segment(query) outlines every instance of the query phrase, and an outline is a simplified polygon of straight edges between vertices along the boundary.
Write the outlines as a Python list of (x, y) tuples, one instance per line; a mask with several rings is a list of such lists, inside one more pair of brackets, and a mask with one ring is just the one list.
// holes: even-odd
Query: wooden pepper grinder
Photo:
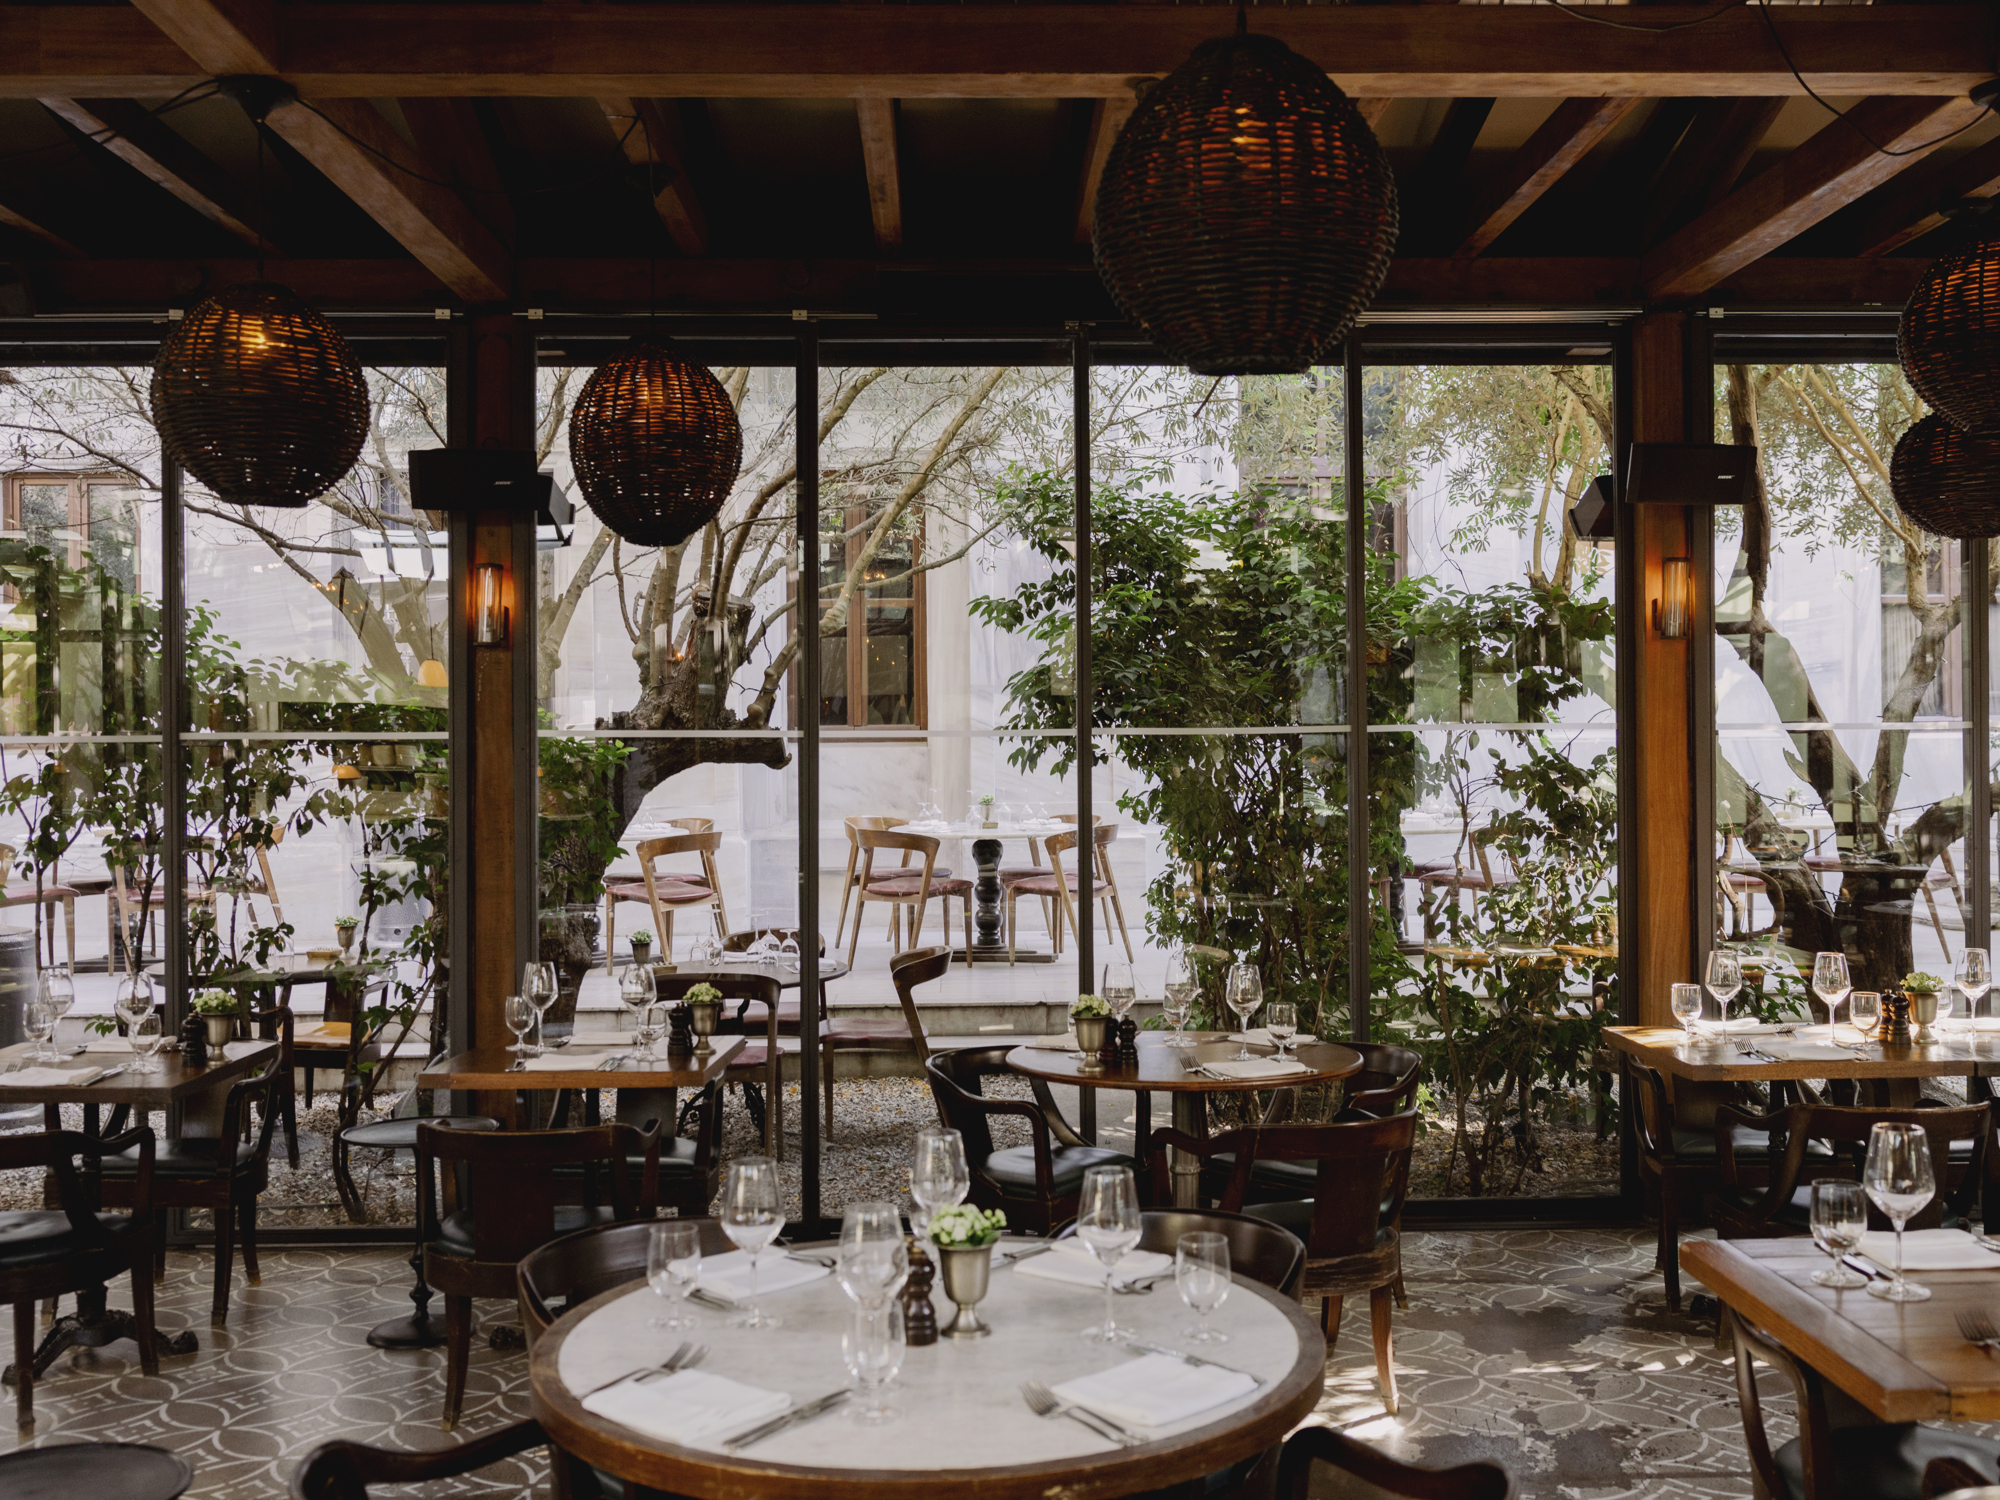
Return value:
[(1885, 1044), (1906, 1044), (1911, 1041), (1910, 1020), (1910, 1002), (1907, 993), (1898, 985), (1882, 992), (1878, 1039)]
[(682, 1003), (669, 1008), (668, 1054), (684, 1056), (692, 1053), (694, 1046), (691, 1017), (688, 1007)]
[(190, 1068), (205, 1068), (208, 1064), (208, 1053), (204, 1021), (199, 1015), (190, 1014), (184, 1021), (180, 1031), (181, 1049), (184, 1065)]
[(912, 1239), (909, 1244), (909, 1272), (902, 1295), (906, 1340), (906, 1345), (914, 1347), (933, 1345), (938, 1341), (939, 1331), (936, 1313), (930, 1297), (937, 1269), (919, 1241)]
[(1118, 1059), (1121, 1064), (1128, 1067), (1136, 1067), (1138, 1060), (1136, 1042), (1138, 1023), (1127, 1017), (1117, 1023), (1117, 1043)]

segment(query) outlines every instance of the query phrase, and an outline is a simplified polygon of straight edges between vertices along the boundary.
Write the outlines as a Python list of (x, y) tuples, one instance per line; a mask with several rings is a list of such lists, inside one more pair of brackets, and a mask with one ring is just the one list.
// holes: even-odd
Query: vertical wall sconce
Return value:
[(1655, 606), (1655, 623), (1660, 638), (1675, 640), (1686, 638), (1689, 595), (1689, 563), (1685, 557), (1669, 557), (1662, 560), (1661, 595)]
[(505, 604), (505, 568), (498, 563), (487, 563), (476, 566), (473, 631), (474, 644), (480, 646), (504, 646), (508, 643), (509, 613)]

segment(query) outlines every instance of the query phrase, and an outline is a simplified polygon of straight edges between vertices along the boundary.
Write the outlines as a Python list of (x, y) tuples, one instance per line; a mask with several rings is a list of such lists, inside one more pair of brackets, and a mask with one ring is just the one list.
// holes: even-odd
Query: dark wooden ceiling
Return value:
[[(0, 263), (0, 315), (161, 311), (253, 273), (261, 249), (273, 274), (335, 307), (396, 309), (491, 304), (582, 310), (847, 311), (904, 321), (1032, 322), (1116, 316), (1090, 268), (1089, 205), (1104, 154), (1139, 90), (1233, 20), (1228, 7), (1191, 5), (270, 4), (260, 0), (141, 0), (141, 4), (0, 6)], [(1618, 307), (1677, 303), (1835, 308), (1899, 302), (1922, 260), (1965, 230), (1962, 214), (2000, 193), (2000, 119), (1966, 98), (1995, 71), (1996, 6), (1964, 5), (1601, 6), (1576, 15), (1544, 4), (1255, 7), (1250, 20), (1326, 66), (1374, 123), (1402, 184), (1402, 242), (1384, 308)], [(280, 79), (260, 154), (237, 74)]]

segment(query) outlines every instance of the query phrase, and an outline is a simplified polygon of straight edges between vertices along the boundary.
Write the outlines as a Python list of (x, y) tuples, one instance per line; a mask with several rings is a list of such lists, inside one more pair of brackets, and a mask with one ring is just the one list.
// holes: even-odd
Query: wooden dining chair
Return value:
[[(777, 976), (755, 972), (658, 974), (655, 981), (658, 1000), (677, 1003), (694, 985), (711, 984), (723, 997), (718, 1035), (745, 1035), (747, 1042), (726, 1067), (723, 1078), (712, 1085), (719, 1122), (722, 1096), (731, 1088), (740, 1088), (756, 1126), (764, 1136), (766, 1153), (781, 1161), (784, 1150), (782, 1052), (786, 1003), (782, 1001), (782, 987)], [(795, 1025), (797, 1013), (794, 1003), (790, 1012)]]
[[(32, 1424), (37, 1300), (98, 1289), (121, 1274), (131, 1276), (134, 1320), (143, 1373), (158, 1375), (154, 1330), (152, 1191), (156, 1144), (152, 1130), (143, 1126), (106, 1139), (68, 1131), (0, 1136), (0, 1171), (39, 1171), (53, 1190), (57, 1208), (0, 1212), (0, 1301), (12, 1303), (17, 1421), (24, 1428)], [(133, 1166), (125, 1216), (99, 1213), (97, 1162), (130, 1152)]]
[(834, 1134), (835, 1061), (838, 1053), (851, 1052), (912, 1056), (919, 1067), (929, 1058), (930, 1048), (913, 993), (916, 986), (944, 977), (952, 957), (949, 948), (931, 947), (898, 953), (890, 961), (890, 975), (902, 1013), (901, 1019), (832, 1018), (822, 1023), (818, 1033), (822, 1058), (821, 1085), (825, 1103), (825, 1133), (830, 1142)]
[(721, 835), (709, 830), (640, 841), (635, 850), (641, 867), (642, 882), (659, 940), (659, 958), (668, 963), (673, 959), (673, 922), (676, 911), (710, 909), (719, 941), (728, 936), (726, 909), (719, 884), (689, 881), (657, 869), (656, 860), (694, 852), (701, 857), (705, 871), (720, 847)]
[[(1207, 1160), (1227, 1152), (1233, 1162), (1220, 1206), (1226, 1212), (1242, 1211), (1290, 1230), (1308, 1246), (1302, 1291), (1322, 1298), (1322, 1325), (1329, 1347), (1336, 1341), (1346, 1295), (1369, 1295), (1378, 1380), (1385, 1405), (1392, 1415), (1399, 1406), (1393, 1368), (1392, 1298), (1401, 1279), (1400, 1230), (1417, 1118), (1413, 1109), (1384, 1118), (1320, 1124), (1246, 1127), (1201, 1141), (1171, 1128), (1153, 1132), (1154, 1197), (1170, 1190), (1169, 1146)], [(1244, 1205), (1256, 1164), (1262, 1160), (1307, 1161), (1316, 1164), (1312, 1197), (1301, 1200)]]
[[(615, 973), (617, 908), (620, 904), (637, 903), (651, 911), (651, 901), (645, 882), (641, 880), (607, 879), (606, 894), (605, 942), (607, 955), (605, 974)], [(699, 851), (698, 867), (693, 870), (655, 871), (657, 876), (677, 885), (720, 892), (722, 888), (714, 850)], [(714, 831), (713, 820), (700, 817), (683, 817), (666, 820), (687, 834), (707, 834)], [(665, 944), (657, 955), (661, 961), (672, 962), (671, 946)], [(722, 925), (727, 926), (726, 909), (721, 916)]]
[(439, 1451), (415, 1452), (368, 1445), (341, 1439), (324, 1441), (309, 1451), (292, 1475), (289, 1488), (290, 1500), (369, 1500), (371, 1486), (400, 1486), (446, 1479), (471, 1473), (536, 1447), (549, 1446), (554, 1467), (563, 1468), (566, 1482), (558, 1492), (578, 1497), (592, 1492), (598, 1482), (592, 1471), (554, 1446), (538, 1422), (526, 1420)]
[(1276, 1488), (1277, 1500), (1306, 1500), (1325, 1491), (1314, 1485), (1313, 1467), (1321, 1463), (1355, 1477), (1378, 1494), (1412, 1500), (1510, 1500), (1515, 1491), (1508, 1470), (1496, 1463), (1482, 1460), (1445, 1468), (1428, 1468), (1404, 1463), (1334, 1429), (1312, 1425), (1293, 1434), (1284, 1444)]
[[(1926, 1495), (1925, 1472), (1934, 1463), (1962, 1466), (1988, 1485), (2000, 1482), (2000, 1443), (1961, 1431), (1916, 1423), (1880, 1423), (1770, 1333), (1747, 1322), (1735, 1308), (1725, 1307), (1724, 1320), (1734, 1349), (1737, 1392), (1756, 1496), (1761, 1500), (1882, 1500), (1886, 1497)], [(1796, 1400), (1797, 1436), (1774, 1448), (1767, 1432), (1754, 1368), (1760, 1361), (1787, 1381)]]
[[(518, 1265), (517, 1286), (522, 1321), (530, 1350), (555, 1319), (606, 1291), (646, 1279), (650, 1238), (664, 1220), (643, 1220), (588, 1229), (552, 1241), (528, 1253)], [(679, 1218), (697, 1222), (703, 1256), (726, 1254), (735, 1248), (716, 1219), (684, 1212)]]
[[(1229, 1243), (1230, 1268), (1289, 1297), (1298, 1298), (1307, 1247), (1296, 1235), (1281, 1226), (1244, 1214), (1215, 1210), (1143, 1209), (1138, 1249), (1174, 1257), (1182, 1234), (1202, 1232), (1221, 1234)], [(1070, 1224), (1059, 1231), (1056, 1238), (1072, 1238), (1076, 1227)]]
[[(472, 1301), (476, 1297), (518, 1300), (516, 1267), (529, 1252), (563, 1235), (597, 1225), (653, 1216), (661, 1132), (617, 1124), (549, 1131), (476, 1132), (426, 1120), (417, 1129), (417, 1202), (425, 1281), (445, 1298), (447, 1363), (443, 1428), (454, 1429), (463, 1403), (472, 1334)], [(558, 1169), (572, 1165), (583, 1169), (582, 1203), (563, 1202), (566, 1186)], [(636, 1155), (644, 1164), (636, 1184), (628, 1164)]]
[[(1096, 1165), (1134, 1165), (1132, 1157), (1084, 1142), (1064, 1121), (1045, 1082), (1028, 1079), (1034, 1101), (990, 1098), (982, 1090), (986, 1077), (1020, 1078), (1006, 1065), (1010, 1045), (932, 1052), (924, 1071), (943, 1124), (961, 1132), (972, 1179), (968, 1200), (985, 1209), (1003, 1209), (1012, 1228), (1045, 1234), (1076, 1214), (1084, 1171)], [(996, 1150), (990, 1122), (1000, 1117), (1023, 1119), (1030, 1133), (1030, 1144)]]
[[(895, 815), (851, 816), (842, 820), (849, 846), (847, 864), (843, 879), (841, 908), (834, 941), (837, 946), (845, 927), (851, 897), (861, 883), (861, 848), (855, 836), (858, 830), (882, 831), (893, 828), (909, 820)], [(876, 880), (897, 880), (910, 878), (912, 850), (904, 850), (899, 867), (878, 871)], [(949, 867), (935, 865), (931, 872), (935, 880), (949, 877), (952, 872)], [(901, 908), (891, 911), (892, 923), (901, 920)], [(913, 944), (920, 939), (913, 931), (910, 940)]]
[[(1118, 824), (1104, 822), (1101, 817), (1094, 816), (1092, 837), (1093, 857), (1093, 897), (1102, 911), (1107, 938), (1112, 930), (1114, 918), (1127, 955), (1127, 962), (1134, 962), (1133, 947), (1126, 927), (1116, 876), (1110, 860), (1109, 846), (1117, 840)], [(1060, 814), (1057, 820), (1074, 825), (1077, 820), (1076, 814)]]
[[(949, 908), (952, 898), (961, 901), (966, 950), (969, 954), (972, 944), (971, 910), (973, 881), (940, 874), (935, 865), (940, 841), (930, 836), (869, 829), (855, 829), (852, 836), (861, 853), (862, 867), (854, 893), (857, 903), (847, 962), (853, 965), (862, 920), (868, 903), (881, 903), (908, 910), (907, 934), (910, 943), (920, 942), (924, 917), (931, 898), (940, 899), (945, 942), (950, 938)], [(905, 865), (891, 875), (876, 870), (877, 855), (884, 850), (904, 852)], [(891, 937), (895, 952), (903, 951), (904, 928), (892, 920)], [(909, 852), (922, 856), (921, 870), (905, 873)]]
[(1072, 937), (1079, 933), (1076, 899), (1080, 886), (1076, 873), (1064, 869), (1063, 856), (1076, 848), (1079, 835), (1072, 831), (1049, 834), (1042, 842), (1049, 859), (1049, 868), (1041, 873), (1021, 875), (1002, 882), (1004, 906), (1003, 917), (1008, 937), (1009, 966), (1015, 965), (1018, 897), (1026, 895), (1040, 899), (1049, 927), (1052, 949), (1058, 956), (1063, 952), (1065, 924)]

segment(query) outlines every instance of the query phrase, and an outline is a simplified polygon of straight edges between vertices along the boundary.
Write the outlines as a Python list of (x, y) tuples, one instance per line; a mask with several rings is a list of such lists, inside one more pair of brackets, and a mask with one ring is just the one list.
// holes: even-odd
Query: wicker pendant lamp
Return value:
[(1901, 366), (1917, 393), (1936, 411), (1966, 431), (2000, 432), (2000, 241), (1990, 239), (1962, 251), (1937, 258), (1915, 287), (1899, 320), (1898, 349)]
[(1387, 276), (1399, 229), (1394, 175), (1369, 125), (1324, 71), (1274, 38), (1248, 34), (1239, 8), (1236, 35), (1206, 42), (1141, 100), (1109, 152), (1095, 204), (1094, 240), (1097, 268), (1114, 298), (1170, 356), (1201, 375), (1302, 372), (1343, 338)]
[(679, 356), (667, 340), (640, 337), (593, 374), (579, 396), (570, 421), (570, 454), (579, 486), (599, 520), (626, 541), (649, 546), (675, 546), (713, 519), (726, 501), (742, 464), (742, 436), (737, 414), (725, 389), (706, 367)]
[(2000, 435), (1968, 434), (1935, 412), (1911, 426), (1896, 445), (1891, 462), (1891, 488), (1896, 502), (1907, 517), (1926, 532), (1943, 537), (1972, 540), (2000, 535)]
[(300, 508), (344, 477), (357, 459), (368, 430), (368, 398), (360, 364), (340, 333), (300, 296), (280, 284), (258, 281), (233, 286), (192, 308), (162, 344), (154, 366), (150, 397), (153, 417), (167, 455), (224, 501), (284, 508)]

